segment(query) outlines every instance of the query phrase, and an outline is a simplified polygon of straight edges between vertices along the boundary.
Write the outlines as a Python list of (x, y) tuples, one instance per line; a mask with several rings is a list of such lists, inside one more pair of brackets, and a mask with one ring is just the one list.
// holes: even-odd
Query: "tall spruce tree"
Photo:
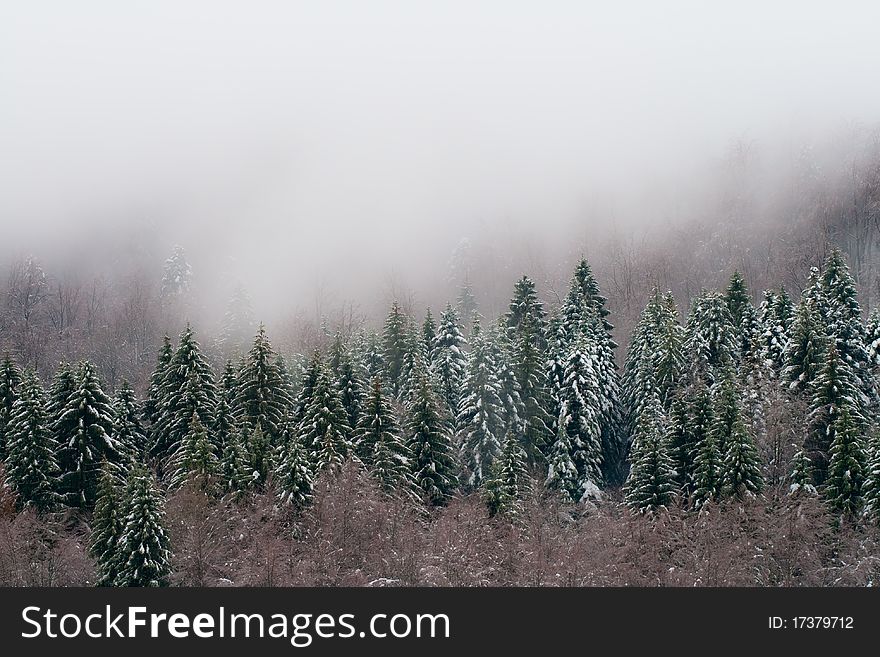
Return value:
[(714, 383), (721, 373), (736, 362), (739, 346), (737, 335), (726, 303), (723, 296), (716, 292), (703, 291), (694, 301), (686, 327), (685, 350), (693, 365), (700, 368), (708, 383)]
[(880, 431), (876, 426), (872, 433), (866, 456), (867, 460), (863, 491), (865, 516), (868, 521), (875, 524), (880, 524)]
[(97, 586), (113, 586), (117, 579), (121, 562), (119, 545), (124, 526), (123, 495), (125, 482), (118, 479), (118, 472), (105, 466), (100, 473), (95, 509), (92, 519), (91, 533), (89, 543), (89, 554), (94, 558), (97, 574)]
[(441, 316), (432, 351), (431, 359), (433, 376), (437, 383), (447, 413), (452, 420), (456, 418), (461, 395), (462, 385), (466, 376), (467, 360), (465, 353), (465, 342), (459, 322), (457, 311), (449, 303)]
[(410, 333), (409, 320), (396, 299), (392, 304), (384, 325), (382, 340), (383, 344), (383, 359), (385, 371), (385, 378), (389, 385), (389, 391), (396, 397), (400, 391), (404, 371), (406, 355), (409, 348), (409, 337)]
[(314, 483), (314, 477), (307, 449), (299, 440), (291, 423), (287, 423), (275, 457), (276, 466), (274, 476), (278, 505), (301, 509), (311, 502)]
[(834, 438), (831, 446), (827, 478), (823, 490), (824, 495), (833, 509), (847, 518), (855, 519), (861, 510), (863, 501), (863, 489), (866, 477), (867, 465), (866, 448), (862, 432), (861, 422), (847, 406), (843, 406), (834, 421)]
[(430, 366), (434, 343), (436, 339), (437, 331), (437, 324), (429, 306), (426, 310), (421, 332), (423, 353), (427, 361), (428, 366)]
[(722, 457), (721, 493), (725, 496), (735, 496), (741, 499), (759, 494), (763, 488), (764, 484), (760, 458), (754, 442), (747, 429), (742, 417), (738, 417), (734, 421), (725, 441), (725, 447)]
[(451, 497), (458, 484), (457, 468), (449, 423), (444, 417), (440, 402), (431, 386), (426, 372), (420, 372), (406, 409), (405, 424), (407, 443), (412, 457), (411, 468), (415, 484), (430, 505), (436, 506), (445, 504)]
[(74, 384), (55, 424), (53, 430), (58, 446), (58, 463), (62, 472), (59, 484), (60, 491), (70, 505), (89, 508), (94, 505), (101, 465), (104, 460), (112, 464), (122, 463), (121, 446), (115, 437), (114, 414), (111, 400), (105, 393), (91, 363), (83, 361), (76, 371)]
[(125, 379), (114, 396), (113, 403), (113, 415), (116, 441), (119, 442), (121, 454), (132, 462), (143, 462), (148, 452), (148, 440), (140, 418), (140, 409), (134, 391)]
[(347, 414), (341, 402), (337, 388), (331, 381), (329, 373), (319, 359), (316, 379), (309, 404), (297, 429), (299, 439), (310, 449), (312, 462), (316, 473), (328, 468), (339, 468), (352, 450), (351, 428), (348, 423)]
[(220, 463), (207, 430), (201, 422), (197, 413), (194, 413), (187, 432), (171, 462), (169, 484), (171, 489), (181, 488), (187, 481), (198, 481), (200, 486), (205, 490), (214, 490), (220, 475)]
[(385, 493), (398, 492), (404, 494), (412, 491), (413, 485), (410, 473), (410, 452), (402, 434), (390, 401), (382, 390), (381, 381), (377, 378), (372, 381), (369, 393), (366, 397), (360, 420), (355, 431), (355, 452), (368, 468)]
[(40, 512), (52, 510), (61, 500), (55, 489), (59, 468), (56, 458), (57, 444), (48, 429), (45, 408), (45, 396), (42, 386), (33, 371), (26, 371), (17, 389), (17, 397), (13, 405), (7, 427), (7, 451), (5, 464), (7, 480), (16, 494), (20, 505), (32, 507)]
[(529, 478), (527, 468), (527, 456), (521, 445), (517, 436), (508, 435), (505, 439), (500, 455), (493, 464), (491, 472), (484, 485), (484, 493), (490, 517), (501, 516), (511, 520), (516, 518), (522, 513), (522, 501), (527, 493), (529, 485)]
[(6, 436), (12, 413), (12, 408), (17, 396), (17, 391), (22, 379), (22, 372), (7, 352), (0, 366), (0, 461), (5, 457), (7, 440)]
[(694, 488), (691, 501), (695, 508), (699, 508), (709, 502), (720, 499), (723, 482), (723, 471), (722, 456), (714, 435), (710, 430), (697, 445), (694, 457)]
[(814, 478), (812, 464), (809, 457), (802, 446), (796, 446), (796, 450), (791, 461), (789, 478), (790, 484), (788, 492), (789, 496), (803, 495), (817, 495), (817, 490), (814, 484)]
[[(167, 334), (163, 336), (163, 341), (158, 354), (156, 365), (151, 375), (148, 390), (143, 409), (144, 418), (151, 426), (151, 433), (167, 401), (163, 394), (168, 391), (164, 386), (164, 380), (167, 375), (174, 352), (170, 338)], [(152, 440), (156, 438), (151, 435)]]
[(361, 415), (365, 393), (362, 375), (355, 363), (353, 354), (347, 349), (342, 355), (339, 367), (338, 380), (338, 387), (341, 401), (346, 410), (349, 426), (355, 427)]
[(665, 443), (665, 420), (663, 410), (659, 398), (656, 394), (647, 401), (638, 421), (631, 451), (631, 466), (629, 476), (624, 488), (626, 505), (635, 511), (648, 512), (668, 507), (673, 501), (677, 488), (673, 463)]
[(171, 556), (170, 543), (165, 526), (164, 499), (155, 484), (153, 476), (146, 468), (139, 467), (132, 470), (125, 489), (123, 504), (123, 525), (118, 545), (118, 573), (113, 584), (123, 587), (155, 587), (168, 586), (171, 572)]
[(804, 298), (796, 309), (791, 328), (789, 339), (783, 351), (783, 359), (784, 365), (781, 378), (791, 390), (803, 393), (808, 393), (823, 364), (824, 351), (827, 340), (821, 317), (812, 299)]
[(457, 424), (460, 433), (461, 455), (466, 475), (466, 485), (477, 488), (488, 473), (494, 459), (500, 454), (503, 431), (501, 388), (491, 345), (486, 332), (481, 329), (479, 318), (477, 314), (472, 331), (472, 351), (468, 362), (463, 394), (458, 409)]

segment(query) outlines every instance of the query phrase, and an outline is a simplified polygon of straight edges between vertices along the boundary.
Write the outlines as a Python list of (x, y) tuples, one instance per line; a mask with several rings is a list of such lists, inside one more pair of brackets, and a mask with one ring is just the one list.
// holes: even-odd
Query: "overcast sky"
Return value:
[(422, 262), (446, 262), (452, 245), (475, 230), (563, 227), (580, 220), (581, 237), (597, 219), (590, 207), (608, 208), (675, 180), (687, 180), (737, 139), (805, 141), (843, 121), (876, 123), (880, 114), (880, 2), (744, 2), (380, 1), (76, 1), (0, 1), (0, 221), (7, 246), (39, 240), (70, 245), (69, 236), (95, 226), (126, 227), (145, 222), (195, 254), (213, 253), (252, 285), (266, 279), (314, 280), (332, 256), (354, 278), (377, 280), (393, 267), (404, 272)]

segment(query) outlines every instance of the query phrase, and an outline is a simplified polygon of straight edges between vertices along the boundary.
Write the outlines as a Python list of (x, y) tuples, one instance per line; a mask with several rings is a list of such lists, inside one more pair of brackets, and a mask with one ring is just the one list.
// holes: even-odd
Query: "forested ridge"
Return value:
[[(515, 280), (507, 311), (496, 318), (482, 317), (466, 293), (438, 312), (413, 313), (394, 300), (380, 329), (327, 329), (325, 346), (305, 354), (276, 352), (262, 324), (246, 348), (234, 315), (219, 342), (232, 357), (220, 362), (200, 344), (195, 327), (187, 324), (176, 339), (164, 338), (146, 389), (140, 395), (124, 380), (112, 392), (92, 362), (63, 363), (52, 373), (19, 367), (12, 353), (0, 363), (0, 454), (4, 460), (0, 576), (6, 584), (93, 584), (119, 586), (186, 584), (563, 584), (720, 585), (871, 584), (877, 572), (877, 525), (880, 518), (880, 353), (880, 310), (864, 317), (844, 253), (832, 248), (797, 290), (769, 289), (755, 295), (737, 270), (723, 290), (703, 290), (682, 310), (671, 293), (654, 288), (620, 355), (606, 299), (586, 259), (578, 261), (563, 300), (548, 308), (528, 275)], [(189, 272), (180, 250), (166, 264), (163, 290), (179, 294)]]

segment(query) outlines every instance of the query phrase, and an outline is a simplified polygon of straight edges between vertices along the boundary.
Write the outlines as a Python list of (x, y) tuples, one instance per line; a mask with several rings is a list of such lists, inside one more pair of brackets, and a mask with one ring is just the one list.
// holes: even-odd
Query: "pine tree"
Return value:
[(770, 290), (764, 291), (764, 299), (761, 306), (759, 323), (761, 332), (762, 356), (769, 365), (774, 373), (779, 373), (785, 364), (784, 352), (788, 342), (794, 313), (793, 303), (783, 287), (778, 295)]
[(262, 485), (266, 482), (269, 474), (276, 467), (273, 461), (274, 453), (273, 445), (268, 435), (262, 429), (261, 424), (258, 420), (256, 424), (251, 430), (249, 424), (242, 424), (242, 434), (246, 435), (246, 447), (248, 455), (248, 459), (252, 472), (252, 483)]
[(148, 440), (140, 419), (139, 407), (134, 391), (125, 379), (113, 398), (113, 415), (116, 439), (120, 446), (121, 454), (132, 462), (143, 462), (148, 452)]
[(709, 431), (698, 444), (694, 458), (694, 490), (691, 500), (694, 506), (698, 508), (710, 501), (717, 501), (722, 493), (722, 455), (718, 448), (717, 442), (713, 433)]
[(783, 361), (782, 380), (787, 383), (790, 389), (802, 392), (809, 391), (822, 366), (825, 346), (827, 341), (822, 324), (821, 317), (812, 300), (805, 297), (797, 307), (794, 317), (788, 342), (783, 351)]
[(735, 420), (725, 441), (725, 448), (723, 454), (721, 485), (722, 494), (726, 496), (736, 496), (742, 498), (759, 494), (763, 488), (763, 477), (761, 473), (761, 463), (754, 441), (748, 432), (744, 422), (741, 417)]
[(560, 425), (558, 429), (556, 438), (551, 447), (548, 457), (548, 472), (545, 484), (548, 488), (558, 491), (564, 501), (575, 502), (581, 498), (581, 481), (576, 463), (573, 458), (574, 448), (572, 441), (564, 426)]
[(308, 452), (295, 435), (295, 429), (288, 424), (283, 434), (283, 439), (275, 456), (276, 468), (274, 474), (278, 504), (282, 506), (290, 506), (300, 510), (311, 502), (313, 490), (313, 474)]
[(403, 438), (391, 404), (383, 392), (379, 378), (373, 380), (370, 391), (365, 400), (363, 411), (355, 432), (355, 453), (367, 466), (385, 493), (401, 492), (405, 494), (414, 487), (410, 474), (410, 452)]
[(103, 467), (99, 478), (97, 498), (92, 521), (92, 529), (89, 544), (89, 552), (95, 561), (98, 578), (97, 586), (113, 586), (119, 574), (120, 561), (119, 544), (123, 531), (123, 523), (124, 519), (122, 510), (124, 482), (119, 481), (114, 471), (109, 468)]
[(867, 464), (863, 490), (865, 516), (869, 522), (880, 525), (880, 430), (875, 427), (872, 433), (871, 440), (867, 452)]
[(514, 342), (518, 342), (517, 337), (531, 341), (538, 352), (543, 352), (547, 349), (546, 337), (547, 327), (546, 314), (543, 305), (538, 296), (534, 282), (524, 275), (514, 286), (514, 295), (509, 305), (509, 311), (506, 316), (508, 330)]
[(855, 518), (861, 509), (863, 501), (863, 491), (867, 470), (866, 449), (859, 421), (847, 406), (843, 406), (834, 421), (834, 439), (831, 445), (827, 479), (822, 492), (833, 509), (846, 517)]
[(171, 572), (171, 557), (170, 544), (164, 524), (164, 499), (155, 485), (152, 474), (143, 467), (133, 469), (126, 486), (123, 504), (123, 526), (118, 545), (118, 572), (114, 585), (126, 587), (155, 587), (168, 585)]
[(458, 483), (451, 434), (437, 398), (425, 373), (421, 373), (416, 382), (406, 410), (406, 427), (407, 443), (412, 456), (411, 467), (415, 483), (430, 504), (436, 506), (444, 504), (450, 499)]
[(846, 361), (838, 351), (836, 341), (831, 341), (825, 351), (825, 358), (821, 369), (813, 382), (810, 412), (808, 417), (809, 431), (805, 447), (808, 455), (813, 464), (816, 483), (820, 485), (824, 482), (827, 472), (830, 449), (835, 437), (835, 430), (838, 418), (843, 408), (847, 408), (852, 420), (859, 424), (863, 424), (864, 420), (859, 410), (861, 406), (861, 397), (854, 374)]
[(172, 254), (165, 263), (161, 282), (160, 295), (163, 303), (168, 303), (188, 292), (191, 284), (192, 270), (186, 258), (184, 249), (180, 245), (175, 245)]
[(709, 384), (714, 383), (719, 373), (735, 363), (739, 347), (737, 336), (728, 308), (723, 296), (715, 292), (703, 291), (701, 295), (695, 299), (686, 327), (685, 350), (694, 366), (705, 367), (703, 374)]
[(427, 308), (422, 326), (422, 345), (424, 355), (427, 360), (427, 364), (430, 368), (431, 362), (431, 357), (437, 333), (437, 324), (433, 316), (430, 308)]
[(210, 427), (209, 436), (211, 439), (215, 453), (222, 454), (227, 442), (231, 436), (236, 435), (239, 431), (238, 423), (225, 396), (221, 396), (216, 408), (213, 425)]
[(162, 379), (159, 398), (163, 400), (154, 429), (154, 441), (151, 452), (163, 461), (175, 453), (183, 438), (187, 433), (194, 413), (198, 415), (202, 426), (212, 426), (217, 399), (217, 392), (212, 371), (203, 354), (191, 328), (188, 324), (180, 337), (178, 346), (166, 370), (166, 374)]
[(478, 487), (489, 471), (491, 464), (500, 452), (503, 427), (501, 390), (490, 342), (480, 327), (479, 316), (475, 317), (472, 333), (472, 350), (468, 363), (463, 395), (460, 402), (457, 419), (460, 434), (461, 456), (466, 472), (467, 486)]
[(219, 465), (220, 484), (222, 491), (235, 497), (240, 497), (254, 486), (259, 474), (255, 472), (250, 463), (250, 457), (246, 446), (248, 437), (237, 430), (228, 437), (224, 445)]
[(364, 401), (364, 386), (361, 375), (355, 365), (353, 357), (350, 351), (346, 350), (343, 354), (339, 367), (338, 384), (340, 399), (346, 411), (349, 426), (356, 426), (361, 414)]
[(408, 349), (409, 327), (409, 320), (396, 300), (394, 301), (385, 322), (383, 333), (383, 359), (385, 370), (385, 378), (389, 385), (389, 390), (393, 396), (397, 396), (401, 387), (406, 355)]
[(657, 395), (648, 400), (637, 424), (631, 455), (632, 466), (625, 487), (625, 503), (633, 510), (643, 512), (653, 511), (667, 507), (672, 503), (677, 489), (672, 460), (667, 450), (664, 438), (666, 432), (662, 406)]
[(273, 444), (279, 439), (283, 421), (293, 406), (293, 402), (288, 393), (287, 385), (275, 359), (276, 355), (266, 335), (264, 324), (260, 324), (258, 331), (247, 357), (246, 364), (239, 376), (237, 393), (235, 397), (233, 407), (238, 418), (252, 428), (259, 424), (268, 441)]
[(189, 480), (197, 480), (204, 489), (209, 490), (213, 488), (220, 474), (220, 464), (212, 442), (209, 437), (207, 429), (202, 424), (197, 414), (194, 413), (187, 433), (173, 458), (170, 469), (170, 488), (175, 489), (179, 488)]
[(292, 418), (293, 425), (298, 425), (304, 420), (307, 410), (312, 402), (315, 386), (317, 382), (319, 374), (324, 366), (322, 360), (321, 353), (316, 349), (306, 365), (304, 370), (300, 389), (294, 404), (294, 412)]
[(448, 413), (452, 419), (456, 417), (461, 394), (461, 388), (465, 378), (467, 365), (467, 358), (464, 352), (465, 344), (457, 313), (451, 305), (447, 304), (446, 309), (441, 315), (437, 333), (433, 346), (431, 358), (433, 375), (437, 382), (439, 390)]
[(146, 421), (150, 423), (151, 429), (155, 426), (167, 400), (163, 397), (167, 390), (163, 385), (169, 369), (174, 353), (170, 338), (167, 334), (163, 337), (163, 342), (158, 354), (156, 367), (151, 375), (146, 399), (144, 403), (143, 414)]
[(17, 397), (13, 405), (7, 428), (7, 454), (5, 463), (7, 480), (18, 497), (19, 504), (32, 507), (41, 512), (51, 510), (61, 501), (55, 490), (55, 484), (59, 469), (55, 454), (57, 446), (47, 427), (45, 408), (45, 393), (33, 371), (26, 371), (17, 387)]
[(54, 435), (59, 447), (58, 462), (61, 469), (60, 491), (71, 505), (90, 508), (94, 504), (97, 491), (97, 481), (100, 473), (101, 463), (105, 460), (112, 464), (120, 464), (123, 459), (118, 442), (114, 436), (115, 432), (112, 402), (104, 392), (91, 363), (83, 361), (75, 374), (75, 387), (71, 392), (53, 428)]
[(543, 460), (543, 454), (548, 448), (553, 436), (551, 427), (553, 420), (547, 409), (550, 403), (548, 392), (545, 384), (546, 379), (544, 371), (545, 359), (539, 345), (544, 340), (543, 333), (538, 328), (531, 314), (527, 314), (520, 321), (514, 334), (510, 348), (510, 356), (515, 377), (519, 385), (519, 393), (522, 404), (522, 445), (527, 454), (528, 462), (533, 465)]
[(13, 405), (17, 398), (17, 392), (22, 380), (22, 372), (7, 352), (3, 361), (0, 365), (0, 460), (5, 459), (6, 451), (8, 425), (11, 419)]
[(331, 383), (329, 375), (322, 363), (318, 360), (318, 371), (310, 402), (297, 429), (299, 439), (309, 448), (315, 471), (319, 472), (325, 469), (340, 467), (352, 449), (351, 430), (336, 387)]
[(737, 356), (741, 358), (749, 347), (751, 339), (751, 332), (753, 328), (753, 320), (756, 316), (754, 308), (744, 279), (739, 271), (734, 271), (724, 296), (737, 337), (739, 347)]
[(522, 445), (524, 439), (526, 410), (521, 394), (522, 390), (513, 365), (512, 346), (506, 332), (494, 328), (489, 331), (488, 336), (499, 383), (499, 396), (502, 402), (501, 413), (504, 434), (514, 438)]
[(232, 359), (227, 359), (219, 381), (218, 392), (219, 399), (226, 401), (230, 408), (234, 405), (239, 385), (239, 371), (233, 363)]
[(613, 350), (617, 345), (611, 337), (614, 326), (606, 319), (610, 313), (605, 306), (607, 299), (602, 295), (598, 284), (587, 261), (582, 258), (576, 266), (573, 279), (579, 284), (587, 307), (599, 318), (603, 330), (609, 340)]
[(516, 436), (508, 435), (505, 439), (501, 454), (493, 464), (491, 473), (484, 485), (486, 501), (490, 516), (500, 515), (509, 519), (514, 519), (522, 513), (522, 501), (528, 489), (529, 479), (527, 469), (527, 456)]
[(880, 307), (875, 307), (870, 313), (866, 322), (865, 329), (865, 347), (867, 352), (869, 367), (876, 378), (880, 364)]
[(572, 448), (571, 457), (577, 468), (579, 494), (575, 501), (584, 496), (594, 496), (603, 485), (602, 408), (601, 392), (594, 359), (590, 356), (588, 339), (582, 337), (575, 342), (567, 359), (560, 393), (559, 430), (566, 433)]
[(792, 458), (790, 476), (790, 485), (788, 494), (793, 496), (799, 494), (816, 495), (817, 491), (813, 483), (814, 477), (810, 458), (802, 447), (798, 447)]

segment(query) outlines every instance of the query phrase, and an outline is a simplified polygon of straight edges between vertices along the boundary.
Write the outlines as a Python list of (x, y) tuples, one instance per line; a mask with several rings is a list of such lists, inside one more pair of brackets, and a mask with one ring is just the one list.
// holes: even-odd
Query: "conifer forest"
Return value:
[[(722, 18), (643, 7), (636, 19), (610, 9), (479, 8), (469, 12), (403, 3), (387, 15), (357, 4), (332, 13), (319, 3), (280, 3), (266, 15), (241, 3), (126, 11), (14, 8), (0, 26), (0, 118), (0, 432), (0, 586), (471, 586), (874, 586), (880, 584), (880, 109), (876, 83), (877, 22), (844, 12), (718, 9)], [(793, 29), (789, 12), (805, 16), (803, 34)]]

